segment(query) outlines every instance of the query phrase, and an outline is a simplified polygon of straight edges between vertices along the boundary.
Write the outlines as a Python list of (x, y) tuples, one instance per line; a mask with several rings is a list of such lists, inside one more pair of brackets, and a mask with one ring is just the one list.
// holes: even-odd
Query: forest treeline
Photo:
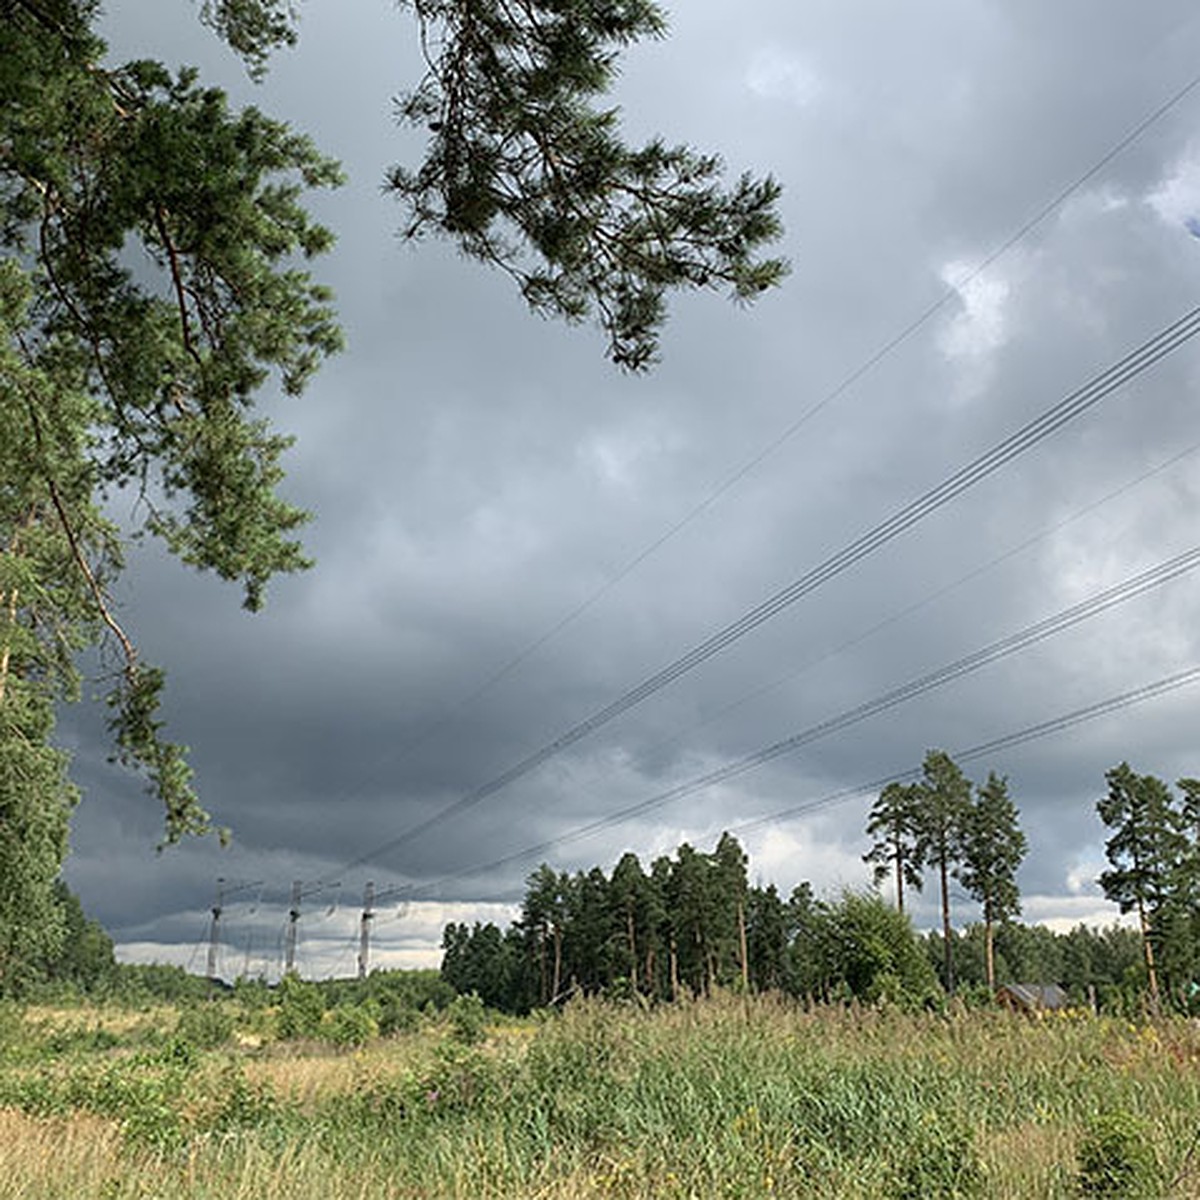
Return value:
[[(493, 923), (451, 923), (444, 929), (442, 977), (459, 992), (474, 992), (493, 1008), (519, 1013), (581, 995), (639, 996), (652, 1003), (727, 988), (784, 993), (818, 1003), (851, 998), (932, 1004), (954, 991), (990, 996), (998, 982), (1058, 983), (1078, 1002), (1124, 1009), (1165, 1005), (1186, 1010), (1195, 1005), (1200, 928), (1196, 893), (1200, 872), (1200, 784), (1182, 779), (1179, 797), (1162, 781), (1122, 764), (1107, 773), (1108, 791), (1096, 808), (1112, 835), (1106, 847), (1110, 867), (1098, 880), (1107, 897), (1138, 917), (1138, 927), (1076, 928), (1065, 934), (1021, 923), (1017, 870), (1028, 849), (1006, 779), (993, 773), (975, 786), (944, 751), (930, 751), (918, 779), (885, 786), (868, 816), (867, 833), (876, 839), (864, 859), (874, 867), (876, 884), (892, 879), (895, 904), (868, 890), (819, 899), (808, 882), (783, 897), (774, 885), (751, 885), (746, 854), (734, 835), (724, 833), (710, 854), (685, 845), (645, 867), (634, 853), (625, 853), (608, 875), (599, 867), (570, 874), (542, 864), (528, 877), (519, 916), (505, 930)], [(939, 933), (916, 934), (905, 911), (905, 891), (923, 887), (927, 873), (938, 881), (943, 916)], [(983, 919), (955, 930), (950, 896), (960, 888), (977, 902)]]
[[(1136, 920), (1132, 927), (1077, 928), (1065, 933), (1021, 923), (1017, 872), (1028, 847), (1006, 779), (991, 772), (981, 784), (972, 783), (947, 754), (931, 750), (916, 778), (884, 786), (867, 816), (866, 832), (874, 841), (864, 856), (878, 886), (888, 881), (888, 898), (870, 889), (821, 898), (804, 882), (785, 897), (773, 884), (750, 884), (748, 856), (734, 835), (725, 832), (710, 853), (685, 844), (645, 866), (631, 851), (608, 873), (599, 867), (567, 874), (543, 863), (528, 878), (518, 917), (505, 930), (492, 923), (452, 923), (443, 930), (442, 992), (421, 995), (441, 1007), (451, 995), (476, 993), (491, 1008), (518, 1014), (584, 994), (660, 1001), (726, 989), (782, 993), (812, 1002), (889, 1000), (907, 1004), (939, 1004), (949, 992), (979, 998), (994, 994), (996, 982), (1059, 984), (1077, 1001), (1123, 1011), (1148, 1008), (1200, 1011), (1200, 780), (1180, 779), (1175, 787), (1122, 763), (1108, 771), (1096, 811), (1108, 830), (1107, 868), (1097, 879), (1105, 895)], [(175, 966), (116, 964), (111, 939), (61, 880), (55, 887), (53, 917), (38, 934), (4, 948), (0, 996), (85, 995), (102, 998), (195, 1000), (212, 992), (210, 983)], [(939, 931), (918, 935), (911, 925), (905, 896), (936, 880), (943, 910)], [(951, 906), (967, 894), (982, 917), (957, 928)]]

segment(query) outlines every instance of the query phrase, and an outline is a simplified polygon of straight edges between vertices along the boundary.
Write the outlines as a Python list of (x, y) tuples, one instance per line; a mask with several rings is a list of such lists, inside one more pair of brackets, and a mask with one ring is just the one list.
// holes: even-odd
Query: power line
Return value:
[(1200, 74), (1196, 74), (1147, 113), (1083, 173), (1073, 179), (960, 278), (948, 285), (938, 298), (914, 316), (822, 396), (748, 458), (712, 487), (699, 501), (606, 579), (599, 587), (489, 675), (478, 686), (407, 740), (404, 751), (416, 746), (488, 692), (555, 637), (598, 603), (602, 598), (757, 469), (819, 413), (842, 396), (923, 327), (967, 287), (1053, 215), (1073, 196), (1200, 86)]
[(1090, 513), (1200, 450), (1199, 440), (1081, 508), (972, 569), (917, 601), (877, 622), (869, 628), (828, 649), (796, 668), (739, 696), (702, 719), (650, 746), (645, 753), (652, 754), (678, 742), (687, 735), (710, 724), (742, 706), (794, 680), (813, 668), (864, 642), (876, 634), (898, 623), (958, 588), (981, 576), (1073, 522)]
[[(1038, 622), (869, 700), (740, 758), (568, 832), (494, 860), (481, 867), (475, 867), (444, 877), (431, 886), (435, 889), (460, 878), (501, 868), (613, 827), (653, 809), (726, 782), (833, 733), (838, 732), (978, 670), (1175, 579), (1200, 566), (1200, 546), (1196, 546)], [(844, 795), (858, 795), (860, 789), (850, 788)], [(982, 750), (962, 752), (978, 757)], [(988, 749), (999, 747), (999, 743), (986, 743)], [(418, 894), (427, 894), (428, 888), (419, 888)]]
[(1195, 307), (1035, 418), (778, 591), (605, 706), (498, 775), (396, 836), (347, 864), (344, 871), (364, 864), (470, 809), (606, 725), (711, 658), (935, 512), (1150, 368), (1200, 332), (1200, 307)]
[[(965, 749), (954, 751), (951, 755), (957, 762), (968, 763), (1006, 749), (1061, 732), (1102, 716), (1110, 714), (1175, 691), (1200, 680), (1200, 663), (1183, 671), (1042, 722)], [(916, 778), (921, 772), (920, 766), (892, 773), (870, 782), (830, 793), (825, 796), (732, 826), (730, 833), (745, 832), (776, 821), (785, 820), (855, 797), (875, 793), (890, 782)]]

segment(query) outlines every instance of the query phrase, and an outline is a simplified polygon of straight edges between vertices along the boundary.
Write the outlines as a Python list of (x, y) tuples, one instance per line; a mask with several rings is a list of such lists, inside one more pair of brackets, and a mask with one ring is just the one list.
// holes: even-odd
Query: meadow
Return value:
[(1186, 1019), (1136, 1020), (1076, 1013), (1027, 1018), (992, 1010), (922, 1013), (867, 1007), (809, 1008), (777, 998), (725, 995), (653, 1009), (592, 1000), (532, 1019), (493, 1018), (469, 998), (413, 1018), (386, 1039), (327, 1013), (315, 1037), (282, 1037), (279, 1009), (231, 1002), (138, 1010), (89, 1006), (0, 1008), (0, 1200), (206, 1200), (538, 1197), (936, 1197), (1200, 1196), (1200, 1026)]

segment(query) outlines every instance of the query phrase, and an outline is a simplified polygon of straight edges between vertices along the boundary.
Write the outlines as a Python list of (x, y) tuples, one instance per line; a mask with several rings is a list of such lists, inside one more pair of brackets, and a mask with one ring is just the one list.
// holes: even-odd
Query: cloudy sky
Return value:
[[(298, 402), (267, 396), (264, 407), (296, 438), (285, 491), (316, 514), (306, 539), (318, 567), (274, 586), (264, 614), (244, 614), (237, 593), (145, 546), (133, 554), (121, 601), (146, 657), (168, 667), (170, 735), (191, 745), (202, 799), (234, 843), (192, 842), (156, 855), (162, 817), (132, 779), (107, 764), (101, 714), (82, 706), (60, 722), (83, 793), (66, 877), (129, 958), (182, 962), (200, 970), (217, 877), (245, 885), (225, 911), (221, 971), (278, 971), (289, 886), (305, 882), (299, 964), (306, 973), (352, 972), (359, 902), (367, 879), (391, 897), (376, 925), (376, 963), (431, 965), (445, 920), (509, 918), (527, 873), (543, 858), (564, 869), (612, 864), (628, 848), (647, 861), (687, 840), (703, 848), (745, 823), (752, 878), (788, 889), (804, 878), (821, 890), (866, 885), (865, 796), (821, 801), (916, 766), (931, 746), (963, 751), (1200, 664), (1195, 571), (972, 674), (733, 778), (524, 858), (518, 856), (837, 715), (1088, 598), (1200, 543), (1200, 342), (1185, 345), (1049, 437), (595, 734), (411, 839), (404, 834), (491, 781), (836, 554), (1185, 314), (1200, 297), (1200, 89), (1175, 98), (1196, 71), (1200, 15), (1187, 0), (1135, 6), (1108, 0), (755, 1), (679, 0), (669, 38), (631, 53), (618, 92), (630, 138), (660, 135), (721, 153), (733, 173), (770, 171), (783, 183), (789, 280), (748, 312), (708, 295), (675, 301), (658, 368), (634, 379), (606, 364), (600, 335), (531, 318), (508, 283), (439, 245), (401, 246), (401, 214), (379, 187), (388, 165), (417, 158), (421, 144), (393, 125), (390, 100), (417, 76), (413, 23), (389, 0), (304, 4), (300, 41), (256, 88), (183, 2), (112, 0), (104, 26), (114, 55), (196, 64), (238, 99), (291, 121), (346, 166), (348, 185), (312, 203), (340, 240), (317, 272), (336, 288), (349, 343)], [(1028, 920), (1112, 920), (1095, 884), (1105, 835), (1093, 812), (1106, 769), (1122, 760), (1170, 780), (1200, 772), (1196, 684), (971, 762), (968, 774), (1006, 773), (1032, 847), (1020, 877)]]

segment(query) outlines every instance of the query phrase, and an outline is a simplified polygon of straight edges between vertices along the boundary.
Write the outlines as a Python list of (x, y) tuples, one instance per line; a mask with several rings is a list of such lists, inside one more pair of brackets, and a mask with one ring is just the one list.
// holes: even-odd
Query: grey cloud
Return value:
[[(1200, 246), (1147, 203), (1194, 144), (1196, 104), (1181, 105), (983, 277), (1001, 316), (973, 354), (970, 297), (959, 296), (568, 625), (469, 705), (459, 703), (683, 518), (946, 290), (945, 270), (980, 261), (1184, 79), (1200, 27), (1183, 3), (1136, 13), (1119, 4), (908, 6), (767, 3), (739, 14), (712, 0), (675, 13), (673, 40), (636, 52), (620, 86), (630, 130), (719, 147), (734, 169), (771, 169), (783, 180), (793, 278), (748, 314), (705, 296), (676, 304), (661, 364), (648, 379), (625, 379), (603, 363), (598, 336), (530, 319), (507, 283), (434, 244), (412, 252), (395, 243), (399, 214), (377, 188), (384, 166), (414, 149), (391, 125), (387, 103), (414, 66), (403, 15), (305, 12), (301, 45), (255, 90), (193, 25), (188, 5), (113, 5), (114, 31), (217, 69), (239, 96), (293, 119), (350, 167), (350, 186), (317, 202), (341, 242), (319, 273), (337, 286), (350, 346), (299, 402), (267, 401), (298, 442), (289, 457), (288, 496), (317, 513), (306, 539), (319, 567), (273, 586), (266, 614), (246, 616), (232, 592), (145, 549), (134, 556), (124, 607), (149, 659), (168, 666), (171, 731), (190, 744), (206, 804), (236, 832), (232, 850), (196, 843), (154, 855), (158, 816), (129, 780), (108, 765), (96, 713), (63, 716), (84, 793), (67, 874), (88, 907), (133, 948), (201, 941), (217, 876), (268, 879), (276, 899), (253, 927), (265, 946), (291, 880), (328, 878), (519, 760), (858, 535), (1112, 361), (1192, 303)], [(1195, 458), (1183, 461), (864, 639), (863, 635), (1193, 443), (1195, 352), (1187, 348), (1077, 423), (621, 720), (471, 811), (344, 874), (350, 898), (368, 877), (423, 885), (567, 832), (858, 703), (1071, 603), (1190, 544), (1199, 480)], [(1021, 656), (750, 774), (549, 854), (563, 868), (612, 863), (628, 847), (645, 858), (918, 763), (928, 747), (967, 747), (1180, 668), (1198, 657), (1187, 580)], [(1032, 846), (1021, 880), (1044, 916), (1078, 911), (1069, 873), (1099, 857), (1103, 833), (1092, 811), (1106, 769), (1122, 758), (1170, 778), (1195, 770), (1189, 693), (1183, 693), (969, 767), (1008, 773)], [(864, 797), (747, 834), (779, 883), (859, 884)], [(536, 858), (438, 888), (444, 902), (513, 901)], [(396, 948), (432, 954), (438, 937), (426, 907)], [(792, 679), (712, 720), (730, 702), (792, 673)], [(773, 87), (750, 86), (762, 63), (776, 63)], [(340, 952), (324, 947), (315, 960), (335, 970)]]

